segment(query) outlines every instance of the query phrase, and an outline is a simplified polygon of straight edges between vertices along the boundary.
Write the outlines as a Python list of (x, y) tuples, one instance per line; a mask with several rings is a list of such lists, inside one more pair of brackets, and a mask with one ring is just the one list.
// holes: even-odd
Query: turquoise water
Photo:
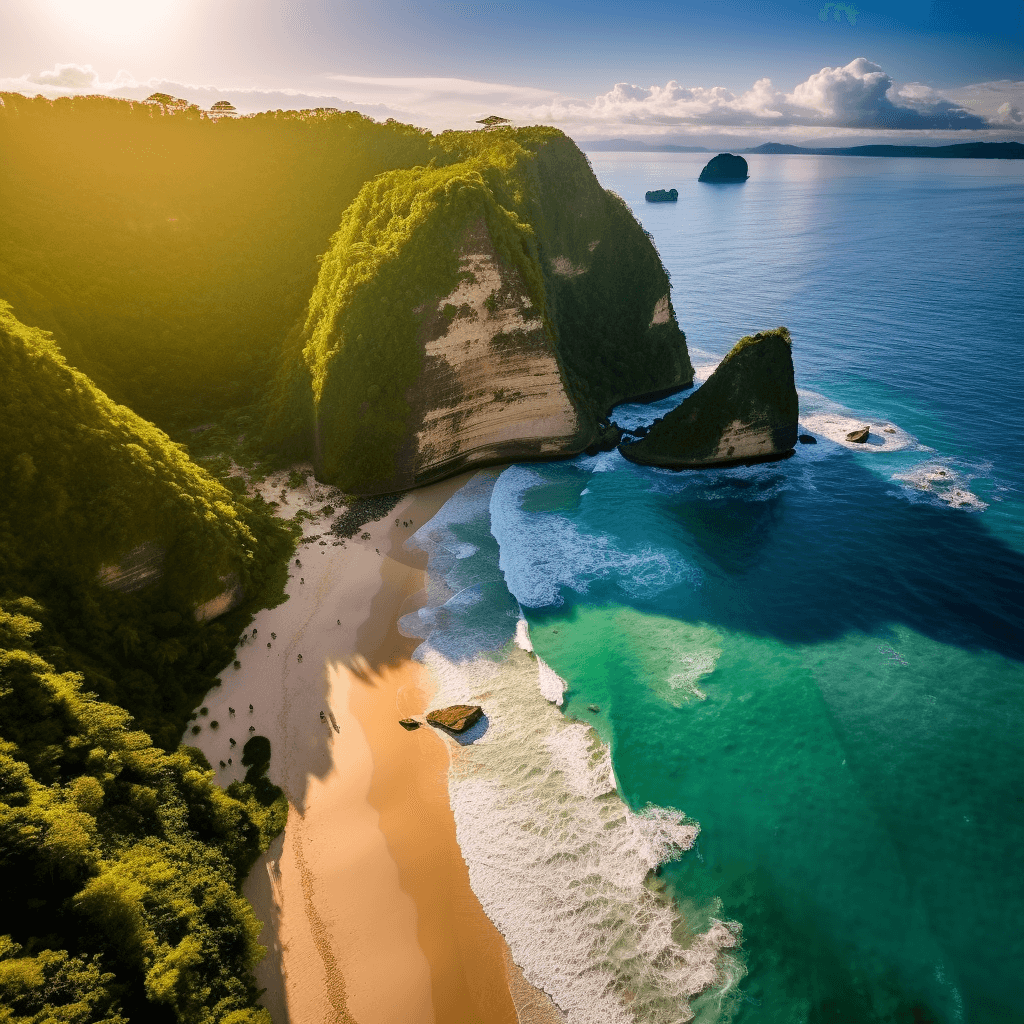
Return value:
[[(618, 791), (631, 807), (674, 807), (701, 826), (697, 844), (661, 872), (681, 908), (742, 926), (740, 992), (709, 993), (691, 1003), (700, 1021), (992, 1024), (1024, 1021), (1024, 666), (1024, 463), (1022, 331), (1024, 320), (1024, 168), (1001, 162), (754, 157), (744, 186), (698, 186), (701, 155), (593, 154), (592, 163), (601, 183), (622, 195), (654, 238), (673, 281), (673, 303), (701, 377), (742, 334), (783, 323), (791, 329), (803, 425), (819, 439), (783, 462), (757, 467), (677, 474), (634, 466), (615, 454), (507, 469), (461, 528), (466, 548), (441, 566), (451, 592), (483, 581), (452, 615), (473, 626), (465, 655), (506, 641), (521, 605), (536, 651), (567, 683), (562, 714), (592, 724), (611, 749)], [(890, 426), (886, 444), (859, 450), (840, 442), (848, 422)], [(649, 407), (621, 407), (615, 418), (633, 426), (664, 413), (678, 398)], [(645, 189), (677, 187), (678, 204), (647, 205)]]

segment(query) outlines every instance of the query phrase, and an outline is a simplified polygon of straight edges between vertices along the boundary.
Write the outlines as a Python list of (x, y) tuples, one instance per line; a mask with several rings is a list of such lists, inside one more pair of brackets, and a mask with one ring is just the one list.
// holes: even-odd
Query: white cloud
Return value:
[(50, 71), (0, 81), (0, 88), (52, 96), (97, 92), (141, 100), (154, 91), (167, 92), (207, 108), (219, 100), (229, 100), (241, 112), (324, 106), (358, 110), (380, 120), (391, 117), (436, 130), (471, 127), (482, 115), (499, 114), (518, 124), (553, 123), (581, 139), (628, 133), (635, 137), (664, 135), (670, 131), (681, 137), (712, 132), (793, 138), (793, 134), (906, 133), (918, 137), (983, 137), (997, 129), (1003, 137), (1024, 127), (1024, 82), (993, 82), (942, 92), (920, 82), (897, 84), (883, 68), (861, 56), (844, 66), (822, 68), (787, 92), (776, 88), (767, 76), (737, 94), (720, 86), (683, 85), (677, 80), (646, 86), (621, 81), (598, 97), (570, 97), (550, 90), (454, 78), (377, 78), (342, 75), (326, 76), (312, 89), (219, 88), (162, 80), (137, 81), (125, 70), (106, 83), (90, 65), (60, 64)]

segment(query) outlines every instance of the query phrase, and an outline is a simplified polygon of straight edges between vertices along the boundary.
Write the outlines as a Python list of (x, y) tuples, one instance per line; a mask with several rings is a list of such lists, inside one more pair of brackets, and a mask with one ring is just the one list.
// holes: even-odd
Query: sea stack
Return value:
[(661, 189), (645, 192), (645, 198), (647, 202), (675, 202), (679, 199), (677, 189), (673, 188), (668, 190)]
[(707, 183), (744, 182), (749, 177), (747, 163), (743, 157), (731, 154), (725, 153), (713, 157), (702, 170), (698, 180)]
[(764, 461), (785, 456), (796, 447), (798, 432), (798, 400), (795, 387), (790, 336), (787, 328), (782, 327), (740, 339), (709, 379), (677, 408), (652, 425), (646, 438), (618, 447), (623, 457), (636, 463), (671, 468), (695, 468), (723, 464)]

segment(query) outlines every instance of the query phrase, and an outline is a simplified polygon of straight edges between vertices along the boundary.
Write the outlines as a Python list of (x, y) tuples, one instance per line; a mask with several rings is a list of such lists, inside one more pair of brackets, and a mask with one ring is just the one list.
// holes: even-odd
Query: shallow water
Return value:
[[(614, 453), (487, 474), (450, 517), (430, 562), (434, 605), (471, 586), (456, 602), (407, 625), (456, 665), (508, 646), (522, 607), (534, 649), (550, 669), (496, 701), (523, 751), (558, 717), (578, 765), (602, 757), (596, 735), (610, 745), (618, 794), (635, 812), (649, 805), (678, 811), (700, 826), (699, 838), (661, 876), (675, 896), (680, 941), (718, 919), (743, 929), (738, 958), (692, 1007), (699, 1020), (753, 1022), (1024, 1022), (1021, 851), (1024, 846), (1024, 433), (1020, 426), (1024, 300), (1024, 171), (1005, 162), (754, 157), (744, 186), (698, 186), (701, 155), (593, 154), (590, 159), (602, 183), (623, 195), (654, 238), (673, 279), (673, 302), (701, 380), (741, 334), (784, 323), (792, 332), (803, 429), (818, 437), (787, 461), (756, 467), (679, 474), (630, 465)], [(493, 799), (519, 791), (514, 744), (506, 760), (492, 762)], [(627, 428), (663, 415), (681, 396), (649, 407), (620, 407), (616, 418)], [(503, 857), (469, 841), (467, 860), (492, 858), (488, 892), (500, 889)], [(548, 748), (536, 775), (549, 790), (569, 777)], [(532, 913), (516, 923), (520, 954), (540, 956)], [(595, 795), (565, 796), (564, 816), (585, 821)], [(657, 186), (679, 188), (678, 204), (645, 205), (642, 193)], [(871, 423), (875, 445), (846, 445), (846, 430)], [(660, 1019), (618, 998), (624, 1020)], [(544, 858), (525, 873), (544, 889)], [(576, 1020), (613, 1020), (584, 1005)], [(560, 711), (542, 696), (555, 697), (559, 678), (566, 687)]]

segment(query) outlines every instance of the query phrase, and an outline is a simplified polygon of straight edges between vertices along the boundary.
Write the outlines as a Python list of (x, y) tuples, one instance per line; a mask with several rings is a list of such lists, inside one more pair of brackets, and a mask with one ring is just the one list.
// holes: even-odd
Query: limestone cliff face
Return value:
[(605, 414), (620, 401), (690, 385), (693, 370), (669, 298), (669, 280), (654, 245), (621, 199), (601, 188), (582, 153), (559, 131), (537, 128), (491, 133), (447, 133), (436, 164), (383, 174), (366, 185), (346, 214), (326, 253), (304, 325), (289, 342), (295, 355), (285, 357), (270, 426), (298, 456), (312, 457), (318, 478), (360, 495), (413, 487), (478, 464), (577, 454), (602, 435)]
[(618, 448), (625, 458), (637, 463), (672, 468), (695, 468), (712, 465), (775, 459), (792, 451), (797, 442), (798, 400), (795, 388), (790, 336), (785, 327), (741, 339), (701, 388), (667, 416), (653, 424), (645, 438)]
[(430, 305), (417, 341), (422, 350), (422, 370), (407, 398), (414, 412), (415, 433), (403, 457), (403, 475), (417, 485), (457, 472), (470, 465), (578, 451), (585, 447), (589, 433), (568, 394), (557, 359), (555, 338), (529, 297), (520, 272), (500, 258), (483, 217), (469, 228), (460, 248), (460, 283), (455, 290)]

